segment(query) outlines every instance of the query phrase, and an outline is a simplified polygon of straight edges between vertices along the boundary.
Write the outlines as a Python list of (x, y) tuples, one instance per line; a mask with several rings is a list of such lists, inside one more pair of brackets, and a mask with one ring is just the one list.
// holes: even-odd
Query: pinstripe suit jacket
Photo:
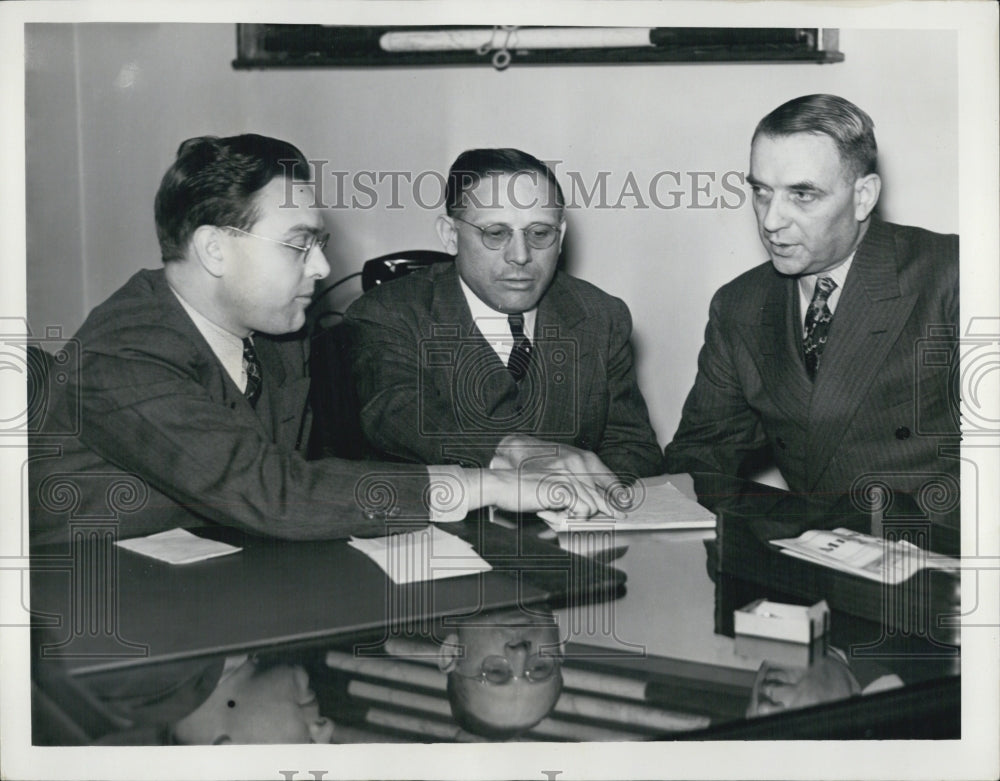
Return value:
[(695, 384), (686, 400), (679, 428), (665, 452), (669, 472), (710, 470), (737, 475), (747, 456), (767, 445), (792, 492), (839, 495), (877, 481), (895, 491), (913, 494), (942, 484), (941, 503), (958, 502), (958, 401), (952, 383), (957, 376), (959, 299), (958, 238), (891, 224), (874, 217), (853, 261), (833, 320), (821, 368), (814, 384), (807, 376), (802, 355), (799, 299), (796, 279), (778, 274), (768, 261), (723, 286), (713, 298)]
[(353, 347), (352, 371), (362, 404), (361, 425), (370, 443), (385, 456), (406, 461), (487, 465), (501, 439), (512, 432), (529, 434), (549, 442), (564, 443), (595, 452), (618, 475), (646, 476), (663, 473), (662, 456), (636, 378), (630, 341), (632, 321), (626, 304), (588, 283), (558, 272), (539, 304), (534, 337), (534, 355), (528, 376), (517, 385), (492, 347), (475, 326), (454, 263), (441, 263), (375, 288), (352, 304), (347, 313)]
[(167, 285), (163, 271), (141, 271), (90, 314), (75, 338), (81, 353), (79, 370), (51, 398), (42, 430), (31, 439), (31, 544), (67, 542), (72, 518), (117, 517), (119, 538), (215, 522), (271, 536), (294, 539), (335, 538), (359, 534), (384, 534), (386, 515), (427, 520), (424, 496), (429, 480), (426, 468), (334, 459), (307, 462), (301, 454), (310, 426), (304, 340), (299, 336), (254, 338), (263, 373), (263, 393), (253, 410)]

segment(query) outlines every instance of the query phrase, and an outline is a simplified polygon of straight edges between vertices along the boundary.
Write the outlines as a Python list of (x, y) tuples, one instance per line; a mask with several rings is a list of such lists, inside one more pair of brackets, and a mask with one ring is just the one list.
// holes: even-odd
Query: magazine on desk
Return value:
[(959, 563), (956, 559), (931, 553), (907, 541), (891, 541), (843, 528), (831, 530), (810, 530), (795, 538), (771, 540), (772, 544), (780, 547), (785, 554), (851, 574), (893, 585), (903, 582), (921, 568), (958, 569)]

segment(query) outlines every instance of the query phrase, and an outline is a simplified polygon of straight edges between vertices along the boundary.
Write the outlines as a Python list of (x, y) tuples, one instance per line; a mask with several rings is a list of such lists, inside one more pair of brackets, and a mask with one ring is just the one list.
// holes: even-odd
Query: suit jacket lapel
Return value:
[[(541, 430), (548, 432), (578, 432), (580, 427), (575, 416), (584, 409), (597, 372), (605, 369), (593, 354), (600, 340), (585, 332), (581, 325), (587, 321), (588, 313), (582, 301), (562, 284), (561, 271), (557, 275), (539, 304), (534, 335), (535, 354), (532, 360), (537, 360), (541, 369), (539, 375), (543, 381)], [(559, 388), (568, 388), (568, 391), (559, 392)]]
[(457, 339), (457, 348), (454, 353), (455, 369), (461, 363), (464, 380), (452, 389), (452, 373), (438, 374), (438, 378), (444, 383), (439, 389), (447, 399), (457, 389), (476, 393), (478, 400), (473, 407), (488, 416), (506, 396), (516, 393), (516, 385), (493, 348), (475, 325), (471, 312), (460, 285), (456, 266), (452, 262), (439, 272), (440, 276), (434, 283), (432, 305), (433, 321), (443, 332), (429, 335), (433, 339)]
[(758, 370), (770, 398), (785, 418), (794, 421), (805, 420), (813, 389), (802, 360), (796, 284), (795, 280), (775, 273), (760, 313), (758, 323), (749, 329), (749, 338), (752, 342), (750, 352), (758, 362)]
[(291, 375), (282, 357), (282, 350), (298, 350), (298, 345), (280, 345), (275, 341), (266, 337), (260, 337), (255, 340), (270, 408), (274, 443), (290, 452), (296, 449), (298, 443), (303, 414), (306, 407), (309, 390), (309, 378), (301, 374)]
[(889, 350), (896, 341), (910, 314), (917, 298), (916, 294), (901, 295), (898, 281), (895, 248), (891, 234), (879, 220), (873, 217), (867, 233), (857, 251), (833, 319), (814, 389), (810, 420), (807, 474), (811, 488), (820, 478), (845, 431), (878, 374)]
[[(252, 423), (265, 436), (269, 436), (264, 426), (237, 386), (227, 374), (221, 363), (170, 288), (161, 269), (156, 276), (153, 285), (159, 298), (165, 304), (165, 318), (169, 326), (188, 336), (197, 351), (194, 362), (197, 368), (201, 385), (223, 404), (228, 406), (248, 423)], [(267, 370), (262, 359), (262, 367)]]

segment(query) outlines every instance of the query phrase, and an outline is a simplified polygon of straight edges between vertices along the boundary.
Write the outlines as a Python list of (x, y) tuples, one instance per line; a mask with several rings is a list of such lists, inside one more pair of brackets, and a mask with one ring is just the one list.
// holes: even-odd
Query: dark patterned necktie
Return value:
[(248, 337), (243, 339), (243, 365), (246, 375), (246, 385), (244, 394), (250, 404), (254, 408), (260, 395), (262, 384), (262, 377), (261, 368), (252, 340)]
[(508, 315), (508, 322), (514, 340), (514, 344), (508, 361), (507, 368), (515, 382), (520, 382), (527, 373), (531, 355), (532, 346), (524, 331), (524, 317), (521, 313)]
[(837, 283), (829, 277), (822, 277), (817, 280), (813, 297), (807, 310), (805, 321), (805, 333), (803, 341), (804, 355), (806, 368), (811, 380), (815, 380), (823, 350), (825, 346), (832, 319), (832, 314), (828, 305), (828, 300), (830, 296), (837, 287)]

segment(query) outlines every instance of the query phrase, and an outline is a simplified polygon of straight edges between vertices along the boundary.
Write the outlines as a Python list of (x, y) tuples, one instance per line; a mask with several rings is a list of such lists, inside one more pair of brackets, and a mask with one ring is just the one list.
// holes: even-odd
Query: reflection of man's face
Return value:
[[(456, 253), (456, 264), (460, 276), (476, 295), (493, 309), (504, 313), (518, 313), (533, 309), (546, 291), (556, 271), (564, 227), (561, 208), (557, 207), (555, 193), (546, 178), (537, 172), (525, 171), (518, 174), (486, 177), (465, 196), (466, 207), (456, 216), (471, 223), (444, 217), (453, 228), (444, 242), (448, 251)], [(559, 230), (558, 237), (550, 247), (540, 249), (530, 246), (524, 230), (532, 225), (548, 226)], [(506, 225), (514, 230), (505, 246), (495, 250), (485, 246), (479, 229), (498, 224)]]
[(847, 698), (860, 693), (860, 686), (847, 664), (834, 655), (827, 655), (808, 667), (783, 666), (765, 662), (761, 666), (756, 677), (747, 714), (749, 717), (766, 715), (788, 709), (801, 708), (820, 703)]
[(247, 744), (264, 744), (331, 743), (335, 727), (331, 721), (320, 716), (316, 696), (309, 686), (309, 676), (302, 667), (283, 665), (260, 669), (252, 661), (248, 661), (219, 683), (203, 705), (175, 726), (175, 732), (180, 742), (194, 744), (226, 743)]
[(759, 136), (752, 142), (749, 178), (753, 191), (753, 201), (760, 237), (776, 269), (783, 274), (796, 275), (812, 274), (835, 267), (847, 258), (860, 240), (862, 225), (870, 210), (859, 201), (858, 179), (846, 166), (833, 140), (822, 134), (796, 133), (788, 136)]
[(309, 241), (323, 232), (323, 223), (319, 211), (310, 207), (314, 196), (307, 185), (290, 185), (279, 176), (254, 195), (259, 217), (247, 233), (221, 231), (227, 261), (221, 293), (223, 307), (234, 322), (228, 324), (234, 332), (257, 331), (269, 334), (282, 334), (299, 330), (305, 324), (305, 310), (311, 301), (316, 281), (329, 273), (329, 265), (318, 247), (304, 254), (289, 246), (307, 246)]
[[(561, 692), (562, 682), (559, 666), (560, 642), (558, 629), (552, 621), (525, 615), (517, 610), (489, 615), (461, 627), (455, 640), (464, 653), (457, 661), (452, 673), (454, 685), (459, 686), (468, 711), (481, 720), (494, 726), (513, 729), (530, 727), (546, 716), (554, 706)], [(501, 657), (507, 660), (512, 676), (506, 683), (495, 683), (483, 675), (484, 663), (489, 667), (496, 662), (488, 657)], [(532, 671), (548, 667), (555, 663), (550, 676), (540, 681), (531, 679)]]

